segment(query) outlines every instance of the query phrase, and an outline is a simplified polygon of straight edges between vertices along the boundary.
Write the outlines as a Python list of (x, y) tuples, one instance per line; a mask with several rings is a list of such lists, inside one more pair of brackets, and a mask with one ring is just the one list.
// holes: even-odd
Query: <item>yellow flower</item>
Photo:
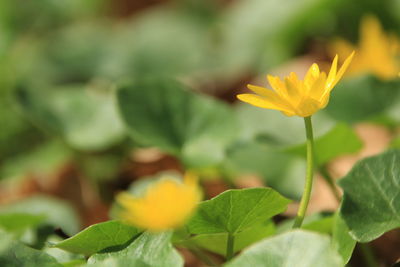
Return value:
[(192, 174), (186, 174), (183, 182), (177, 180), (173, 178), (163, 178), (148, 187), (144, 195), (140, 197), (136, 197), (126, 193), (123, 193), (117, 196), (117, 202), (122, 206), (123, 210), (120, 214), (121, 219), (131, 224), (140, 228), (156, 232), (176, 228), (182, 226), (194, 211), (199, 201), (201, 196), (196, 177)]
[(261, 108), (278, 110), (288, 116), (292, 116), (296, 115), (302, 117), (306, 117), (310, 116), (319, 110), (324, 108), (328, 103), (331, 91), (343, 75), (350, 63), (354, 54), (354, 51), (345, 61), (341, 68), (337, 71), (338, 56), (335, 57), (328, 75), (324, 72), (320, 72), (318, 65), (314, 63), (308, 71), (303, 80), (299, 80), (296, 74), (292, 73), (282, 81), (279, 77), (268, 75), (267, 78), (273, 90), (249, 84), (247, 87), (256, 94), (241, 94), (236, 97), (242, 101)]
[(400, 70), (400, 66), (397, 58), (400, 56), (399, 45), (399, 40), (393, 35), (386, 34), (383, 31), (380, 23), (376, 17), (370, 15), (364, 17), (361, 22), (359, 37), (359, 43), (357, 48), (347, 41), (340, 39), (334, 41), (330, 48), (332, 54), (347, 55), (352, 51), (356, 50), (357, 54), (354, 59), (352, 64), (348, 71), (347, 75), (353, 75), (363, 73), (371, 73), (382, 79), (391, 79), (397, 77)]

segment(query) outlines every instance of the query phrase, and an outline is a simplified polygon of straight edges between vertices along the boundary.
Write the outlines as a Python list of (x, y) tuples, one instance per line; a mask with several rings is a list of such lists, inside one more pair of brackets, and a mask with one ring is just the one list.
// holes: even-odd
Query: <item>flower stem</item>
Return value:
[(311, 116), (304, 118), (306, 132), (307, 144), (307, 161), (306, 178), (304, 191), (302, 197), (295, 221), (293, 227), (294, 228), (300, 228), (304, 219), (309, 202), (311, 194), (313, 182), (314, 162), (314, 150), (313, 131), (312, 127)]
[(228, 235), (227, 244), (226, 258), (228, 262), (233, 256), (234, 254), (234, 237), (233, 235), (229, 233)]
[(358, 245), (364, 260), (365, 266), (370, 267), (374, 267), (379, 266), (379, 265), (376, 259), (373, 251), (369, 243), (358, 243)]

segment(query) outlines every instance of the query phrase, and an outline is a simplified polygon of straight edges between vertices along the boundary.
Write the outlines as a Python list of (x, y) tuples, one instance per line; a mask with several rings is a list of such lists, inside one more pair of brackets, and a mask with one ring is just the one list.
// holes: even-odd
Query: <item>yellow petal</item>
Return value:
[(307, 117), (312, 115), (317, 112), (320, 108), (320, 102), (310, 98), (306, 98), (299, 103), (299, 105), (296, 110), (296, 115), (303, 117)]
[(131, 195), (127, 193), (122, 193), (117, 196), (117, 202), (121, 204), (123, 206), (128, 207), (132, 202), (136, 200), (136, 198)]
[(381, 25), (379, 21), (376, 17), (371, 15), (366, 15), (368, 16), (364, 16), (361, 22), (360, 33), (360, 44), (368, 46), (371, 50), (375, 49), (373, 45), (377, 42), (383, 38), (384, 38), (384, 33), (382, 29)]
[(293, 111), (289, 111), (291, 112), (285, 111), (281, 111), (283, 114), (289, 117), (295, 116), (297, 114)]
[(198, 176), (193, 172), (187, 171), (185, 174), (183, 179), (186, 186), (197, 187), (198, 180)]
[(324, 94), (327, 91), (326, 86), (326, 82), (327, 78), (325, 72), (321, 72), (321, 73), (318, 79), (315, 81), (310, 89), (310, 93), (309, 94), (312, 99), (319, 101), (320, 99)]
[(325, 94), (321, 97), (320, 102), (320, 109), (322, 109), (326, 107), (328, 103), (330, 98), (330, 94), (328, 93), (326, 94)]
[(333, 87), (333, 83), (334, 83), (336, 77), (337, 71), (338, 55), (336, 55), (332, 63), (331, 68), (328, 75), (326, 82), (326, 87), (329, 88)]
[(346, 70), (349, 66), (354, 56), (355, 52), (356, 51), (353, 51), (350, 56), (346, 59), (337, 73), (337, 74), (334, 81), (332, 85), (331, 85), (329, 90), (331, 90), (337, 83), (342, 77)]
[(310, 88), (314, 82), (319, 76), (320, 75), (320, 71), (318, 66), (315, 62), (309, 69), (306, 74), (304, 78), (304, 82), (307, 87)]
[(281, 102), (273, 102), (270, 100), (260, 96), (252, 94), (241, 94), (237, 96), (238, 99), (242, 101), (261, 108), (271, 109), (290, 112), (291, 111), (289, 107), (285, 106), (286, 105)]
[(285, 83), (278, 77), (270, 75), (267, 75), (267, 78), (269, 83), (274, 90), (281, 96), (286, 98), (288, 95), (288, 94)]
[(268, 97), (270, 97), (271, 93), (273, 93), (272, 91), (266, 88), (262, 87), (249, 84), (247, 86), (248, 90), (249, 89), (255, 93), (261, 96)]
[(357, 52), (352, 64), (346, 72), (348, 75), (364, 73), (371, 73), (383, 79), (392, 79), (396, 77), (400, 69), (398, 58), (400, 50), (396, 49), (398, 41), (389, 34), (385, 33), (383, 28), (377, 18), (371, 15), (367, 15), (361, 20), (359, 36), (359, 43), (357, 49), (347, 42), (345, 41), (335, 41), (331, 46), (334, 50), (334, 54), (338, 53), (340, 57), (347, 55), (356, 50)]
[(269, 90), (262, 87), (252, 85), (248, 85), (249, 89), (257, 94), (241, 94), (236, 97), (242, 101), (258, 107), (278, 110), (287, 116), (291, 116), (295, 115), (303, 117), (310, 116), (326, 105), (329, 98), (329, 94), (334, 85), (338, 82), (349, 65), (354, 54), (354, 51), (345, 61), (341, 68), (337, 72), (338, 56), (334, 58), (328, 77), (325, 72), (320, 72), (318, 65), (314, 63), (309, 69), (303, 81), (298, 79), (297, 73), (292, 72), (283, 81), (279, 78), (267, 74), (267, 78), (273, 90)]
[(299, 79), (298, 78), (297, 74), (293, 72), (291, 72), (287, 78), (298, 88), (301, 86), (301, 83)]
[(304, 90), (301, 85), (296, 79), (293, 75), (292, 75), (285, 78), (285, 84), (288, 92), (288, 96), (289, 96), (288, 100), (292, 106), (296, 106), (302, 97), (304, 93), (305, 92), (301, 92)]
[(265, 88), (249, 84), (248, 83), (247, 87), (254, 92), (259, 95), (263, 97), (270, 102), (275, 103), (280, 103), (283, 107), (288, 108), (292, 107), (291, 106), (289, 102), (285, 100), (282, 96), (278, 94), (274, 91), (273, 90), (265, 89)]

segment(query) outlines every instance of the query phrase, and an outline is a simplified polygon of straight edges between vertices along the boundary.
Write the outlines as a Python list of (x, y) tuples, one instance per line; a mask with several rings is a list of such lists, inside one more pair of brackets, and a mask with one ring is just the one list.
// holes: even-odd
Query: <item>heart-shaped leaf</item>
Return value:
[[(258, 241), (274, 234), (275, 234), (275, 227), (272, 221), (268, 221), (268, 222), (254, 226), (239, 233), (235, 237), (234, 248), (234, 252), (239, 251)], [(195, 244), (200, 247), (218, 254), (225, 256), (227, 243), (228, 235), (227, 233), (220, 233), (216, 234), (207, 234), (197, 235), (190, 239)]]
[(232, 235), (237, 234), (258, 224), (265, 222), (273, 216), (284, 211), (290, 201), (282, 196), (277, 192), (270, 188), (249, 188), (251, 189), (228, 190), (214, 198), (203, 202), (199, 206), (197, 212), (187, 225), (190, 233), (197, 234), (228, 233)]
[(122, 117), (128, 127), (130, 135), (138, 142), (150, 146), (155, 146), (169, 153), (176, 155), (189, 167), (201, 167), (218, 163), (224, 158), (226, 147), (233, 141), (236, 134), (236, 125), (234, 116), (229, 106), (208, 97), (195, 94), (178, 82), (168, 79), (149, 79), (139, 80), (121, 87), (118, 91), (117, 97)]
[(343, 179), (339, 181), (339, 185), (343, 188), (344, 192), (343, 201), (340, 211), (341, 216), (349, 227), (351, 235), (358, 241), (363, 242), (367, 242), (375, 239), (386, 232), (400, 226), (400, 167), (399, 163), (400, 155), (400, 150), (391, 150), (380, 155), (372, 157), (359, 161), (347, 175)]

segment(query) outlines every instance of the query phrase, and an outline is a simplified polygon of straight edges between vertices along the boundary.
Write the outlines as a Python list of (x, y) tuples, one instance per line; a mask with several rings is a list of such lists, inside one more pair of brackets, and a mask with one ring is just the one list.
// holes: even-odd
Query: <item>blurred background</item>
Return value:
[[(47, 219), (28, 226), (32, 234), (23, 240), (33, 246), (39, 246), (54, 232), (42, 230), (61, 227), (65, 235), (71, 235), (89, 225), (110, 219), (109, 213), (115, 194), (128, 188), (132, 182), (156, 176), (165, 171), (181, 172), (193, 168), (201, 177), (205, 198), (210, 198), (227, 189), (260, 186), (271, 186), (287, 197), (298, 201), (302, 193), (305, 168), (304, 130), (302, 118), (288, 118), (278, 112), (259, 109), (236, 102), (236, 94), (246, 92), (246, 83), (268, 86), (265, 77), (267, 73), (283, 76), (295, 70), (301, 77), (314, 61), (326, 69), (337, 52), (342, 60), (355, 50), (356, 56), (346, 78), (335, 88), (328, 108), (314, 116), (319, 172), (309, 212), (322, 215), (337, 208), (340, 189), (329, 183), (327, 177), (340, 178), (361, 158), (400, 145), (399, 130), (400, 123), (399, 72), (400, 1), (394, 0), (129, 0), (16, 0), (0, 2), (0, 215), (15, 212), (43, 213)], [(381, 263), (392, 263), (400, 257), (398, 232), (392, 231), (374, 242), (373, 250)], [(137, 83), (139, 93), (116, 96), (115, 92), (122, 84)], [(187, 255), (188, 266), (196, 266), (196, 261)], [(179, 81), (183, 90), (176, 90), (172, 79)], [(289, 218), (296, 210), (295, 203), (286, 213)], [(356, 253), (352, 260), (354, 266), (361, 266)]]

